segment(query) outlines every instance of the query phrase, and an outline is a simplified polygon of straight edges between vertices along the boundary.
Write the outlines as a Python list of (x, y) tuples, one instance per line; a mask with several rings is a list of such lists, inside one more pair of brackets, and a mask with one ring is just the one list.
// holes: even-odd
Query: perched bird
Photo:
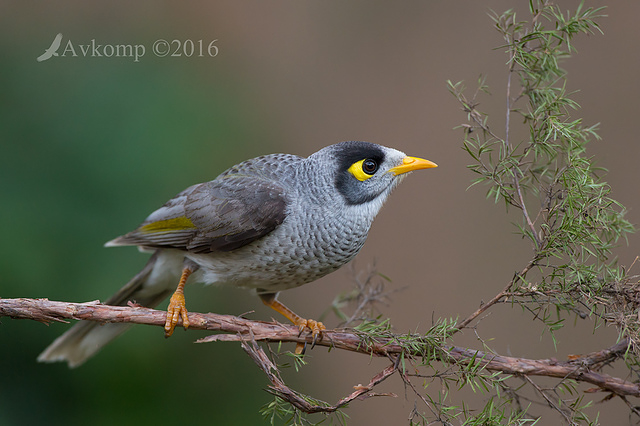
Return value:
[[(264, 303), (285, 316), (302, 330), (308, 327), (316, 338), (325, 328), (321, 322), (303, 319), (277, 300), (278, 293), (313, 281), (336, 270), (351, 260), (364, 244), (372, 222), (391, 192), (408, 172), (438, 166), (430, 161), (408, 156), (397, 150), (366, 142), (351, 141), (328, 146), (306, 158), (287, 154), (274, 154), (250, 159), (232, 167), (211, 181), (192, 186), (181, 192), (153, 213), (134, 231), (108, 242), (106, 246), (134, 245), (153, 254), (144, 268), (105, 304), (123, 305), (132, 300), (143, 306), (154, 307), (172, 294), (167, 312), (165, 335), (170, 336), (181, 317), (185, 329), (189, 324), (183, 288), (187, 283), (228, 284), (255, 290)], [(128, 328), (128, 324), (80, 322), (54, 341), (37, 359), (44, 362), (67, 361), (71, 368), (79, 365)]]

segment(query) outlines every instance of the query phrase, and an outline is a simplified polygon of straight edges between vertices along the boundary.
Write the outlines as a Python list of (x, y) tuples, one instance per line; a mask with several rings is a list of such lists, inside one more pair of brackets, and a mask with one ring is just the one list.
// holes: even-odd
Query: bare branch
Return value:
[[(604, 350), (580, 356), (573, 356), (567, 361), (548, 359), (535, 360), (497, 355), (473, 349), (444, 345), (434, 348), (428, 346), (428, 342), (419, 335), (409, 336), (434, 351), (439, 361), (460, 366), (479, 365), (488, 370), (519, 376), (543, 376), (574, 380), (595, 385), (602, 390), (621, 396), (640, 397), (640, 385), (596, 371), (599, 366), (623, 356), (627, 352), (629, 343), (624, 341)], [(98, 302), (78, 303), (51, 301), (47, 299), (21, 299), (0, 299), (0, 316), (18, 319), (29, 319), (47, 323), (69, 319), (153, 325), (164, 327), (166, 312), (137, 306), (113, 306), (103, 305)], [(217, 331), (224, 334), (216, 334), (199, 340), (198, 342), (227, 341), (254, 341), (312, 343), (312, 335), (300, 335), (297, 327), (273, 322), (255, 321), (228, 315), (189, 313), (190, 329)], [(366, 339), (363, 334), (350, 329), (339, 330), (326, 330), (316, 345), (352, 351), (373, 356), (387, 357), (397, 354), (420, 357), (425, 353), (402, 346), (399, 334)], [(369, 388), (388, 377), (392, 372), (385, 370), (374, 378), (369, 385), (362, 388), (363, 393), (370, 392)]]

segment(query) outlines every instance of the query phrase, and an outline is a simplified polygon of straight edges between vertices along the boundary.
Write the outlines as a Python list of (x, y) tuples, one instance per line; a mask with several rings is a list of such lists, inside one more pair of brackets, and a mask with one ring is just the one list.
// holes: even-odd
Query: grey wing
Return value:
[(271, 232), (284, 221), (286, 216), (287, 200), (285, 188), (271, 180), (255, 176), (229, 175), (201, 185), (190, 194), (185, 205), (186, 216), (197, 226), (198, 231), (189, 242), (187, 249), (195, 252), (230, 251), (250, 243)]
[(154, 248), (174, 248), (203, 253), (217, 251), (230, 251), (248, 244), (271, 232), (285, 220), (287, 208), (287, 200), (286, 189), (279, 183), (262, 175), (231, 173), (219, 177), (213, 181), (193, 186), (182, 192), (148, 217), (138, 229), (107, 243), (108, 246), (125, 245), (136, 245)]

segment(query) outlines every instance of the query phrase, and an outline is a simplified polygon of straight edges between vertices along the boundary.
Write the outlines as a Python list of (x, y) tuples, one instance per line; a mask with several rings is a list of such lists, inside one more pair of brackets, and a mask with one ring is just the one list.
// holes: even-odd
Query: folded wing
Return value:
[(135, 230), (108, 243), (106, 246), (135, 245), (153, 248), (174, 248), (202, 253), (218, 251), (230, 251), (248, 244), (268, 234), (284, 221), (286, 216), (287, 202), (286, 190), (282, 185), (267, 176), (238, 169), (231, 170), (212, 181), (192, 186), (179, 194), (153, 213)]

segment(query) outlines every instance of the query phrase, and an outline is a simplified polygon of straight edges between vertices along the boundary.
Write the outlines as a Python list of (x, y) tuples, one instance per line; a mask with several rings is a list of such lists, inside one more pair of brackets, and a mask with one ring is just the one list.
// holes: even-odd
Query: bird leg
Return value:
[(174, 329), (178, 322), (181, 316), (183, 325), (186, 330), (189, 326), (188, 312), (186, 308), (186, 303), (184, 293), (184, 287), (188, 278), (197, 268), (197, 266), (185, 263), (180, 280), (176, 289), (169, 302), (164, 329), (165, 329), (165, 337), (170, 337), (173, 333)]
[[(276, 299), (276, 294), (272, 293), (268, 294), (260, 294), (260, 297), (263, 303), (281, 314), (291, 321), (294, 325), (298, 326), (300, 333), (307, 327), (311, 330), (313, 337), (313, 344), (315, 345), (316, 340), (322, 336), (322, 331), (327, 329), (322, 322), (311, 319), (305, 319), (296, 314), (282, 303)], [(301, 343), (297, 343), (295, 353), (300, 354), (304, 351), (305, 344)]]

